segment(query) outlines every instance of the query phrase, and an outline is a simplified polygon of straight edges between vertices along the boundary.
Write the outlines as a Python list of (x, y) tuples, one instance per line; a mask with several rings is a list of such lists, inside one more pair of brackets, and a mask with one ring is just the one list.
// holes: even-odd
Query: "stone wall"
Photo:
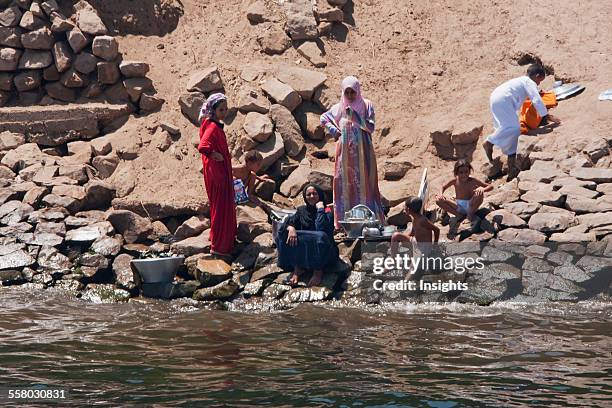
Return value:
[(148, 112), (158, 110), (163, 103), (163, 99), (157, 97), (151, 80), (145, 77), (149, 69), (148, 64), (138, 61), (123, 61), (119, 49), (117, 39), (111, 36), (95, 9), (84, 0), (76, 3), (74, 16), (68, 17), (63, 14), (56, 0), (14, 0), (3, 1), (0, 10), (0, 106), (11, 105), (29, 106), (39, 104), (45, 105), (69, 102), (106, 101), (114, 103), (130, 103), (134, 109)]

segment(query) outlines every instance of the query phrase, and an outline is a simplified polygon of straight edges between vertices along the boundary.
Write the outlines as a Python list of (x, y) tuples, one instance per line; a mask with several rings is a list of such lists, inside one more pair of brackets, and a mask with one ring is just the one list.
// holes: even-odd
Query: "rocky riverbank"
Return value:
[[(260, 184), (256, 193), (273, 207), (295, 207), (301, 204), (300, 189), (308, 182), (315, 182), (331, 195), (335, 146), (319, 124), (319, 115), (339, 98), (323, 69), (331, 59), (322, 51), (339, 33), (354, 9), (343, 1), (318, 1), (314, 10), (310, 1), (253, 2), (245, 13), (266, 63), (241, 65), (235, 72), (213, 65), (195, 70), (175, 88), (181, 95), (171, 104), (177, 113), (170, 122), (159, 115), (148, 121), (132, 115), (130, 127), (121, 127), (131, 113), (142, 114), (161, 108), (163, 100), (155, 95), (146, 61), (126, 62), (95, 9), (82, 0), (69, 18), (54, 1), (0, 1), (0, 41), (2, 45), (0, 101), (23, 106), (0, 108), (0, 280), (2, 284), (65, 288), (88, 300), (125, 301), (139, 297), (138, 281), (130, 267), (131, 259), (175, 254), (187, 257), (170, 296), (191, 298), (204, 305), (243, 309), (286, 308), (301, 302), (332, 301), (374, 303), (403, 299), (416, 302), (455, 301), (488, 304), (498, 300), (567, 301), (609, 297), (612, 242), (612, 138), (600, 132), (584, 132), (560, 141), (556, 133), (521, 137), (518, 160), (523, 170), (513, 182), (501, 182), (502, 165), (476, 167), (476, 175), (492, 179), (496, 189), (486, 196), (478, 228), (462, 223), (452, 232), (446, 214), (435, 217), (446, 243), (441, 256), (482, 256), (486, 267), (455, 276), (451, 270), (438, 270), (420, 277), (423, 282), (456, 281), (469, 284), (465, 290), (377, 291), (373, 286), (378, 277), (372, 269), (374, 259), (386, 256), (386, 248), (369, 243), (344, 241), (338, 236), (342, 261), (326, 273), (322, 286), (313, 288), (287, 286), (287, 275), (277, 267), (271, 226), (263, 209), (238, 205), (238, 244), (231, 263), (208, 256), (208, 204), (204, 194), (190, 195), (174, 186), (175, 174), (164, 184), (160, 162), (172, 172), (188, 161), (199, 162), (192, 140), (197, 137), (197, 117), (203, 101), (213, 91), (230, 93), (231, 114), (225, 126), (234, 159), (240, 160), (244, 152), (255, 148), (264, 156), (263, 170), (274, 180)], [(422, 138), (424, 150), (405, 153), (403, 137), (394, 136), (390, 126), (376, 132), (376, 143), (390, 148), (393, 158), (380, 151), (379, 180), (390, 224), (403, 228), (409, 223), (402, 211), (405, 198), (418, 192), (414, 180), (421, 176), (420, 155), (449, 167), (456, 158), (475, 158), (483, 136), (483, 123), (472, 119), (447, 123), (437, 114), (427, 120)], [(293, 47), (308, 62), (305, 68), (279, 58)], [(429, 169), (432, 179), (448, 178), (451, 172)], [(397, 280), (404, 274), (391, 271), (384, 279)], [(30, 67), (32, 54), (44, 61)], [(436, 69), (433, 77), (439, 78), (444, 72)]]

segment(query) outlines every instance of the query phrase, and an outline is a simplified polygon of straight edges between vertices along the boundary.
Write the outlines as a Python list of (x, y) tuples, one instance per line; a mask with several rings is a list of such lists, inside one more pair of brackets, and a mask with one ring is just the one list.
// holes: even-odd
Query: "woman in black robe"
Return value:
[(338, 249), (333, 238), (334, 225), (333, 214), (325, 205), (323, 192), (316, 184), (307, 184), (302, 191), (305, 205), (299, 207), (294, 215), (288, 217), (281, 227), (277, 238), (278, 258), (278, 265), (286, 271), (294, 271), (289, 282), (295, 285), (306, 271), (312, 271), (312, 277), (309, 282), (308, 286), (316, 286), (320, 284), (324, 269), (334, 265), (338, 258)]

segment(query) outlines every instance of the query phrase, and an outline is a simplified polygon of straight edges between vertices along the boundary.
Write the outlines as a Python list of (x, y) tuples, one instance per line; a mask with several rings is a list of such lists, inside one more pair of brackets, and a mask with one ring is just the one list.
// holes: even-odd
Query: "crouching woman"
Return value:
[(312, 277), (309, 282), (308, 286), (318, 286), (321, 282), (324, 269), (335, 265), (338, 258), (338, 249), (333, 239), (334, 224), (333, 213), (326, 208), (324, 200), (324, 194), (318, 186), (313, 184), (308, 184), (302, 191), (305, 205), (298, 207), (295, 214), (288, 217), (281, 227), (277, 236), (278, 260), (279, 266), (287, 271), (293, 271), (290, 281), (291, 284), (297, 284), (301, 276), (312, 270)]

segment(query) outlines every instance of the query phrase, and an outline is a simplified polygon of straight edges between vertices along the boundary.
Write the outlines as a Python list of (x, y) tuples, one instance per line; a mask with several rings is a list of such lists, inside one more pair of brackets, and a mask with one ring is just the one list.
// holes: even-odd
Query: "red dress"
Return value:
[[(202, 156), (204, 181), (210, 205), (211, 228), (210, 232), (211, 250), (216, 252), (228, 254), (232, 251), (237, 230), (236, 211), (233, 184), (231, 158), (225, 134), (222, 125), (208, 118), (203, 121), (200, 130), (200, 141), (198, 149)], [(209, 157), (213, 151), (220, 153), (223, 157), (223, 161), (218, 162)]]

